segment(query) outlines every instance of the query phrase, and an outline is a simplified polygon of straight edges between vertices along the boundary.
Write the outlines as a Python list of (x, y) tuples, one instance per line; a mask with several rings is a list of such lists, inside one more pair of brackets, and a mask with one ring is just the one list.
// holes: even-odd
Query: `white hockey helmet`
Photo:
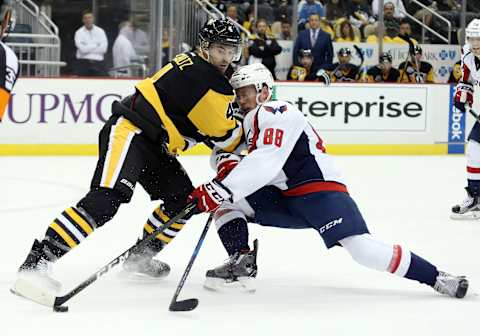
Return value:
[(467, 42), (470, 46), (471, 50), (475, 56), (480, 56), (480, 19), (473, 19), (468, 25), (466, 28), (466, 38)]
[(473, 19), (468, 25), (466, 28), (466, 36), (467, 38), (474, 37), (480, 37), (480, 19)]
[(261, 91), (264, 85), (268, 86), (269, 91), (269, 95), (267, 101), (270, 97), (273, 89), (274, 81), (273, 77), (271, 73), (263, 64), (259, 63), (255, 63), (248, 65), (244, 66), (237, 70), (232, 76), (230, 80), (231, 85), (235, 90), (250, 85), (254, 85), (257, 92), (257, 103), (258, 101), (258, 95)]

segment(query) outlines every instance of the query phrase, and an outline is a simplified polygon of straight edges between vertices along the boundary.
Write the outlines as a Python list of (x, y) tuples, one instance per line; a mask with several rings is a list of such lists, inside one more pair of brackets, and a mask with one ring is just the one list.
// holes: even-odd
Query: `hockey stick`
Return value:
[(61, 306), (113, 268), (125, 260), (132, 253), (143, 247), (150, 242), (155, 239), (156, 236), (166, 230), (176, 222), (194, 211), (196, 204), (194, 203), (188, 203), (177, 215), (173, 217), (162, 226), (150, 233), (110, 262), (63, 296), (55, 296), (35, 286), (32, 286), (28, 281), (22, 281), (17, 285), (23, 288), (21, 292), (28, 294), (23, 296), (33, 301), (46, 306), (52, 307), (54, 311), (61, 312), (68, 312), (68, 306)]
[(355, 50), (361, 61), (359, 66), (359, 71), (357, 74), (355, 79), (356, 81), (361, 78), (362, 71), (364, 72), (364, 70), (362, 70), (362, 65), (363, 67), (364, 61), (364, 56), (362, 52), (361, 48), (354, 44), (353, 46)]
[(177, 287), (175, 292), (170, 303), (169, 310), (177, 312), (180, 311), (190, 311), (196, 308), (199, 302), (198, 299), (194, 298), (178, 301), (177, 299), (195, 260), (198, 253), (203, 243), (205, 237), (213, 218), (213, 213), (211, 213), (200, 236), (199, 240), (196, 246), (188, 264)]

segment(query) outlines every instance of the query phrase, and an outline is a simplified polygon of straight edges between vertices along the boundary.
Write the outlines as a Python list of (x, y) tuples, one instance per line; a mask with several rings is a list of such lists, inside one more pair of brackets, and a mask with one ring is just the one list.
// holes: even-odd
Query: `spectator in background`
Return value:
[[(390, 3), (394, 6), (394, 10), (393, 17), (394, 17), (399, 20), (404, 18), (405, 16), (406, 10), (402, 0), (389, 0), (384, 2), (384, 6), (389, 3)], [(378, 17), (379, 1), (380, 0), (373, 0), (371, 5), (372, 9), (372, 12), (375, 17)]]
[(291, 21), (292, 15), (292, 6), (288, 4), (288, 0), (281, 0), (278, 5), (278, 6), (274, 7), (274, 11), (275, 21), (279, 21), (281, 22), (285, 20)]
[(331, 36), (320, 29), (320, 18), (318, 14), (312, 14), (309, 18), (309, 24), (310, 28), (300, 32), (298, 35), (294, 45), (293, 54), (293, 63), (299, 65), (297, 56), (300, 49), (311, 49), (314, 61), (313, 67), (317, 69), (326, 69), (331, 68), (333, 56), (333, 49)]
[(455, 83), (455, 84), (459, 82), (462, 76), (461, 63), (461, 59), (454, 64), (454, 65), (450, 73), (449, 80), (448, 78), (448, 83)]
[(395, 11), (395, 7), (393, 3), (392, 2), (388, 2), (384, 4), (384, 15), (385, 35), (386, 35), (392, 39), (399, 34), (400, 30), (400, 21), (394, 15)]
[(292, 40), (291, 27), (291, 26), (290, 22), (286, 19), (282, 21), (281, 22), (281, 30), (279, 34), (277, 36), (277, 40)]
[(132, 22), (132, 37), (131, 41), (137, 55), (142, 56), (149, 56), (150, 50), (150, 43), (148, 34), (139, 27), (138, 17), (133, 17)]
[(239, 24), (239, 25), (243, 25), (243, 21), (239, 19), (237, 5), (233, 4), (228, 4), (226, 8), (226, 16), (233, 21)]
[(281, 53), (282, 49), (277, 42), (275, 38), (271, 35), (267, 33), (268, 27), (267, 21), (264, 18), (258, 19), (256, 26), (256, 33), (250, 41), (250, 45), (248, 50), (249, 54), (249, 64), (260, 62), (268, 68), (272, 74), (273, 78), (276, 79), (275, 71), (276, 63), (275, 56)]
[(399, 66), (399, 70), (400, 74), (399, 82), (408, 83), (434, 83), (434, 73), (433, 66), (429, 63), (421, 60), (423, 52), (421, 47), (417, 44), (414, 48), (414, 55), (410, 56), (410, 60), (406, 62), (402, 62)]
[(370, 68), (367, 72), (366, 76), (365, 81), (370, 83), (387, 82), (398, 82), (400, 75), (399, 71), (392, 66), (392, 57), (390, 53), (384, 52), (379, 56), (379, 64)]
[(352, 25), (359, 29), (363, 31), (364, 27), (375, 22), (375, 20), (372, 16), (372, 12), (370, 6), (364, 2), (366, 0), (346, 0), (346, 15), (349, 19)]
[[(394, 17), (395, 9), (395, 5), (390, 1), (384, 3), (384, 24), (385, 28), (384, 35), (384, 43), (391, 43), (393, 39), (399, 34), (400, 27), (400, 20)], [(378, 22), (374, 22), (376, 23), (367, 25), (364, 29), (364, 34), (367, 38), (367, 43), (372, 43), (378, 41), (377, 36), (371, 36), (378, 33)]]
[(131, 68), (127, 68), (134, 60), (138, 59), (131, 40), (132, 40), (133, 29), (132, 24), (128, 21), (123, 21), (119, 26), (119, 33), (117, 37), (114, 42), (112, 50), (113, 56), (113, 64), (114, 68), (124, 67), (124, 69), (119, 69), (115, 72), (124, 76), (132, 76)]
[(407, 41), (408, 37), (414, 44), (418, 44), (417, 40), (411, 37), (412, 33), (411, 29), (411, 25), (407, 19), (403, 19), (400, 23), (399, 28), (399, 34), (395, 37), (394, 37), (392, 41), (393, 43), (404, 44), (408, 43)]
[(319, 18), (320, 18), (325, 16), (325, 12), (322, 5), (319, 1), (311, 0), (306, 0), (306, 1), (300, 9), (300, 10), (298, 18), (299, 30), (301, 30), (305, 28), (305, 24), (309, 21), (310, 16), (314, 14), (317, 14)]
[(291, 66), (287, 75), (287, 80), (300, 81), (314, 81), (316, 78), (316, 69), (312, 68), (313, 62), (313, 56), (311, 50), (306, 50), (300, 49), (298, 56), (299, 65), (293, 65)]
[(330, 22), (335, 23), (338, 19), (346, 17), (346, 15), (345, 2), (340, 0), (327, 0), (326, 2), (325, 9), (326, 19)]
[(341, 22), (339, 30), (339, 36), (334, 40), (337, 42), (352, 42), (359, 43), (360, 39), (357, 35), (356, 37), (353, 28), (349, 20), (345, 20)]
[(359, 74), (359, 67), (351, 63), (350, 64), (351, 58), (351, 50), (348, 48), (342, 48), (337, 52), (338, 62), (332, 65), (332, 69), (333, 69), (330, 73), (330, 77), (332, 82), (352, 82), (358, 80)]
[[(264, 0), (258, 0), (257, 7), (257, 19), (261, 18), (265, 19), (268, 25), (270, 25), (275, 21), (275, 17), (273, 8)], [(253, 7), (253, 6), (254, 5), (250, 6)]]
[(108, 45), (108, 41), (104, 30), (94, 24), (94, 17), (91, 11), (88, 10), (83, 12), (82, 18), (83, 26), (76, 31), (74, 37), (75, 45), (77, 49), (76, 54), (75, 74), (79, 76), (105, 76), (106, 74), (104, 60), (104, 56), (107, 51)]

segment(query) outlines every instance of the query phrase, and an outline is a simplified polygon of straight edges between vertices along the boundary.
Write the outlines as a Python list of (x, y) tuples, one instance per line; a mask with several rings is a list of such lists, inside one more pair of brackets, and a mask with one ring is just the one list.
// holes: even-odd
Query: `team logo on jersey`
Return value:
[(282, 105), (278, 107), (265, 106), (262, 108), (266, 109), (264, 110), (271, 113), (276, 114), (277, 112), (282, 113), (288, 110), (286, 105)]

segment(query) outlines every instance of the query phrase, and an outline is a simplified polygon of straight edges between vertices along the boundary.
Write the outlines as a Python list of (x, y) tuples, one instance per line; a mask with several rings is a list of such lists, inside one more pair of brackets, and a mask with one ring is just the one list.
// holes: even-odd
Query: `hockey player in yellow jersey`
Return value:
[[(51, 264), (77, 246), (95, 230), (113, 218), (121, 204), (129, 202), (137, 182), (146, 190), (152, 200), (162, 200), (161, 204), (154, 210), (144, 225), (143, 235), (150, 233), (160, 226), (187, 204), (187, 197), (194, 189), (190, 179), (174, 155), (201, 142), (231, 151), (241, 142), (243, 136), (241, 124), (234, 119), (230, 104), (234, 97), (233, 90), (224, 74), (228, 67), (241, 53), (240, 35), (233, 24), (226, 19), (208, 20), (199, 33), (199, 53), (190, 52), (178, 55), (150, 78), (145, 79), (136, 84), (136, 93), (112, 104), (112, 115), (101, 130), (99, 138), (99, 158), (89, 192), (76, 205), (66, 209), (52, 221), (42, 241), (35, 240), (31, 250), (19, 270), (19, 279), (34, 277), (35, 285), (58, 291), (59, 283), (49, 276), (47, 270)], [(169, 265), (153, 258), (157, 253), (177, 235), (186, 222), (179, 221), (156, 237), (154, 241), (143, 249), (130, 255), (124, 263), (124, 268), (128, 273), (146, 277), (161, 278), (169, 274)], [(17, 281), (11, 290), (19, 295), (28, 296), (28, 292), (21, 287), (26, 281)]]
[(0, 39), (3, 41), (0, 41), (0, 122), (2, 121), (10, 96), (12, 90), (18, 76), (19, 66), (17, 57), (13, 51), (5, 44), (3, 42), (8, 32), (13, 30), (14, 21), (12, 19), (12, 12), (11, 8), (7, 8), (5, 11), (2, 23), (1, 22)]
[(435, 82), (433, 66), (429, 63), (421, 60), (423, 53), (422, 49), (419, 45), (415, 45), (413, 49), (413, 54), (411, 56), (409, 61), (400, 63), (399, 67), (398, 67), (400, 75), (399, 78), (399, 82), (406, 83), (433, 83)]

